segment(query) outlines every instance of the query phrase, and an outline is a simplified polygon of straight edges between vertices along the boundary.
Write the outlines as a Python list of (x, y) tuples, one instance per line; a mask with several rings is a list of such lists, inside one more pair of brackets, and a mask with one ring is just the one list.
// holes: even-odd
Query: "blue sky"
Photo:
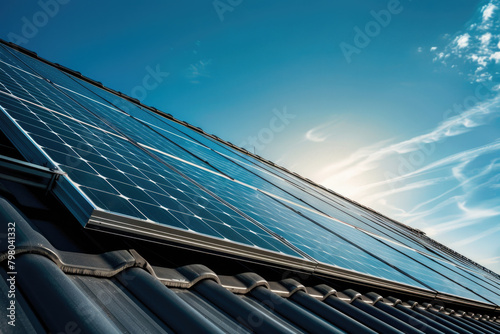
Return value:
[(0, 3), (0, 37), (17, 43), (52, 61), (62, 64), (123, 92), (280, 164), (394, 218), (426, 232), (432, 237), (500, 273), (500, 96), (499, 92), (500, 32), (500, 0), (410, 1), (314, 1), (296, 0), (144, 1), (140, 2), (49, 0), (26, 2), (7, 0)]

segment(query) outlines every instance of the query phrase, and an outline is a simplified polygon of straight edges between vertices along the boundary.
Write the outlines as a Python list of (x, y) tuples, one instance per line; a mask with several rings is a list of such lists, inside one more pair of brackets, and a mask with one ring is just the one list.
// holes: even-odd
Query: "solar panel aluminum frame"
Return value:
[(402, 283), (381, 278), (349, 269), (337, 267), (333, 267), (327, 264), (319, 263), (316, 269), (315, 274), (329, 277), (333, 277), (339, 280), (347, 282), (352, 282), (369, 287), (375, 286), (381, 289), (391, 291), (398, 291), (418, 296), (424, 298), (429, 298), (433, 299), (437, 297), (437, 292), (433, 290), (421, 288)]
[(469, 306), (477, 307), (490, 310), (500, 310), (500, 306), (497, 306), (493, 304), (484, 303), (474, 300), (469, 299), (464, 297), (460, 297), (445, 293), (439, 292), (438, 291), (434, 299), (438, 300), (451, 303), (464, 305)]
[(91, 229), (128, 236), (133, 238), (169, 244), (178, 247), (197, 250), (210, 253), (221, 254), (238, 259), (272, 265), (284, 268), (292, 268), (310, 274), (315, 273), (318, 263), (315, 261), (304, 258), (299, 258), (283, 254), (242, 244), (232, 241), (224, 240), (201, 234), (191, 232), (150, 221), (146, 221), (132, 217), (128, 217), (101, 210), (94, 210), (85, 227)]

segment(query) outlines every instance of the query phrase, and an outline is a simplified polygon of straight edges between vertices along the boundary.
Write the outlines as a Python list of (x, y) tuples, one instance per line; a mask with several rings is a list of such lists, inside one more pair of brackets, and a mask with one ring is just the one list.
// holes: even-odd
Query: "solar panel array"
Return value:
[(500, 283), (497, 278), (475, 266), (438, 249), (410, 229), (375, 213), (283, 169), (250, 155), (178, 121), (159, 114), (96, 84), (6, 45), (0, 45), (0, 128), (11, 140), (28, 161), (58, 169), (66, 173), (54, 188), (54, 192), (85, 226), (107, 228), (130, 235), (154, 238), (253, 258), (277, 259), (323, 272), (357, 274), (425, 292), (447, 294), (480, 303), (500, 305)]

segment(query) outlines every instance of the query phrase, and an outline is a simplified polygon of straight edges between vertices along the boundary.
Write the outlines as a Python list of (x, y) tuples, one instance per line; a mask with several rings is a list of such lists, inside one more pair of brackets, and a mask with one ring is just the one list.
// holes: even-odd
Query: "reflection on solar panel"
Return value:
[(282, 266), (384, 286), (428, 296), (443, 296), (483, 305), (500, 305), (500, 291), (498, 277), (473, 264), (439, 248), (419, 233), (274, 165), (192, 127), (105, 88), (77, 74), (3, 44), (0, 49), (0, 128), (30, 162), (61, 170), (65, 173), (52, 190), (85, 227), (112, 231), (134, 237), (154, 240)]

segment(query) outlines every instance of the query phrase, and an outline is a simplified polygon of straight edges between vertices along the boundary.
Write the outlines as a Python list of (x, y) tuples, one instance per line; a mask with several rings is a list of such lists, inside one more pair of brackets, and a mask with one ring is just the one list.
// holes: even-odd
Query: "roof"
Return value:
[[(453, 276), (446, 291), (460, 291), (466, 295), (460, 296), (430, 288), (426, 283), (433, 280), (414, 269), (409, 274), (397, 267), (412, 261), (403, 248), (398, 251), (369, 236), (370, 232), (348, 224), (326, 228), (310, 219), (307, 226), (318, 227), (317, 234), (328, 233), (336, 236), (335, 254), (346, 266), (329, 265), (316, 260), (277, 233), (261, 227), (283, 247), (297, 250), (304, 256), (302, 260), (256, 247), (252, 248), (223, 239), (216, 242), (200, 233), (195, 235), (178, 230), (169, 236), (169, 242), (148, 237), (149, 221), (130, 221), (135, 230), (128, 233), (105, 226), (114, 217), (91, 207), (77, 208), (68, 205), (71, 194), (66, 173), (49, 164), (39, 163), (22, 149), (39, 156), (45, 151), (26, 142), (24, 134), (4, 125), (0, 134), (0, 261), (1, 287), (0, 308), (6, 310), (6, 317), (0, 317), (0, 328), (9, 332), (101, 332), (105, 333), (122, 332), (229, 332), (269, 332), (434, 333), (499, 332), (499, 306), (490, 300), (478, 298), (484, 293), (500, 297), (497, 275), (423, 236), (420, 232), (384, 217), (312, 182), (159, 111), (112, 90), (59, 65), (50, 63), (19, 47), (8, 44), (31, 58), (24, 60), (49, 64), (43, 71), (59, 70), (48, 77), (56, 77), (64, 72), (171, 120), (262, 163), (299, 181), (300, 187), (312, 186), (320, 193), (364, 209), (363, 213), (397, 226), (419, 241), (416, 245), (451, 259), (462, 266), (449, 270), (451, 262), (437, 267)], [(2, 102), (15, 112), (24, 102), (41, 109), (40, 114), (51, 111), (29, 92), (21, 98), (0, 89)], [(31, 77), (18, 77), (27, 82), (34, 95), (41, 91), (29, 82), (30, 78), (57, 98), (67, 99), (47, 76), (30, 73)], [(287, 208), (294, 218), (303, 220), (308, 217), (284, 202), (277, 206), (269, 205), (266, 210)], [(25, 72), (2, 61), (2, 71), (14, 75)], [(80, 220), (89, 209), (94, 223), (91, 229)], [(347, 269), (361, 260), (371, 273)], [(419, 283), (413, 286), (389, 277), (388, 272)], [(229, 187), (235, 180), (208, 162), (194, 157), (227, 177)], [(25, 88), (6, 77), (1, 78), (12, 89)], [(214, 193), (198, 185), (223, 203), (229, 201)], [(388, 261), (389, 254), (400, 255), (399, 262)], [(416, 268), (427, 269), (435, 262), (420, 263)], [(2, 104), (1, 117), (11, 117)], [(385, 270), (385, 279), (374, 275), (379, 270)], [(347, 234), (339, 235), (334, 228), (343, 229)], [(215, 184), (211, 189), (216, 193), (221, 184)], [(271, 196), (266, 198), (271, 203), (277, 199)], [(61, 80), (74, 84), (63, 75)], [(24, 117), (20, 108), (16, 117)], [(307, 204), (300, 196), (293, 198)], [(251, 203), (259, 198), (245, 198)], [(434, 279), (440, 273), (433, 269)], [(350, 249), (343, 254), (342, 246)], [(359, 245), (364, 240), (370, 244)], [(483, 289), (475, 293), (474, 288)]]
[[(347, 284), (325, 279), (312, 286), (303, 283), (311, 279), (304, 274), (277, 270), (282, 279), (272, 280), (244, 268), (226, 269), (219, 274), (203, 264), (195, 263), (173, 267), (167, 264), (183, 263), (182, 252), (170, 247), (161, 247), (166, 253), (156, 259), (157, 250), (148, 253), (148, 246), (140, 242), (131, 244), (141, 251), (123, 247), (123, 238), (107, 234), (108, 248), (101, 241), (102, 233), (81, 233), (81, 227), (50, 196), (31, 188), (3, 180), (0, 201), (0, 230), (5, 231), (15, 223), (15, 274), (9, 274), (7, 266), (9, 254), (8, 234), (0, 234), (0, 261), (5, 265), (0, 269), (1, 309), (6, 310), (9, 305), (8, 291), (14, 289), (16, 293), (15, 316), (15, 328), (8, 325), (9, 317), (0, 317), (0, 328), (7, 329), (7, 333), (58, 332), (107, 333), (237, 333), (255, 332), (262, 333), (343, 333), (491, 333), (500, 332), (500, 322), (495, 311), (464, 311), (439, 302), (412, 301), (408, 296), (388, 295), (367, 289), (361, 294)], [(8, 278), (15, 277), (15, 288), (11, 287)], [(21, 199), (24, 214), (15, 204)], [(213, 259), (204, 263), (213, 263), (218, 259)], [(57, 219), (53, 212), (59, 212)], [(277, 277), (275, 272), (269, 277)]]

